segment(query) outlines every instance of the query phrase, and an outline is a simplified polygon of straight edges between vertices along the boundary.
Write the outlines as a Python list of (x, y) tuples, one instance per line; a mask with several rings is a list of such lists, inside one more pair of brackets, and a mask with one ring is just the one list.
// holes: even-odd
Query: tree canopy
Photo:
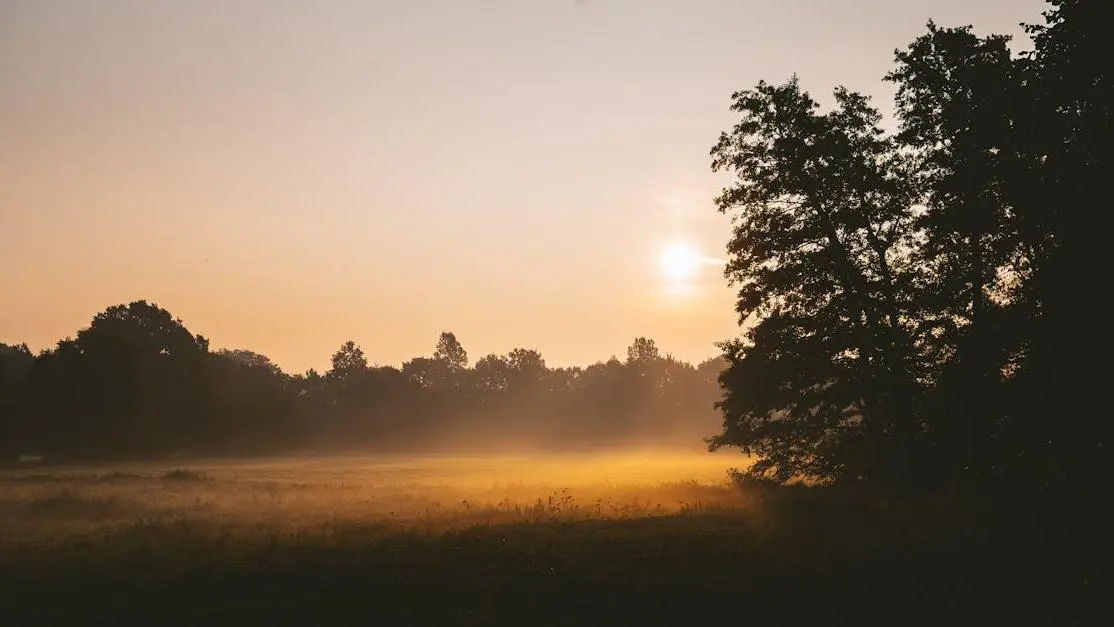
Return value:
[(27, 452), (53, 459), (161, 457), (170, 454), (255, 454), (305, 450), (424, 451), (434, 449), (469, 450), (505, 447), (551, 449), (616, 446), (632, 443), (664, 445), (697, 442), (715, 428), (713, 404), (719, 393), (712, 369), (723, 364), (710, 359), (701, 371), (659, 355), (653, 340), (637, 337), (628, 353), (637, 356), (637, 363), (583, 368), (550, 368), (538, 350), (521, 347), (484, 357), (469, 368), (466, 349), (452, 332), (441, 333), (430, 357), (414, 357), (399, 368), (372, 365), (358, 343), (349, 339), (334, 352), (327, 373), (287, 374), (265, 355), (245, 349), (209, 350), (208, 342), (162, 308), (144, 301), (110, 307), (94, 316), (88, 327), (35, 356), (26, 345), (0, 345), (0, 459)]
[(864, 96), (839, 86), (826, 111), (793, 78), (777, 86), (764, 82), (731, 96), (739, 120), (712, 148), (712, 169), (735, 175), (715, 202), (734, 219), (725, 275), (738, 290), (737, 309), (746, 332), (724, 344), (729, 366), (723, 374), (723, 433), (709, 440), (711, 447), (736, 446), (758, 458), (750, 473), (779, 480), (867, 481), (907, 486), (1005, 481), (1040, 487), (1081, 479), (1095, 468), (1108, 428), (1092, 414), (1076, 410), (1090, 378), (1080, 356), (1087, 351), (1078, 297), (1088, 270), (1082, 216), (1088, 192), (1098, 189), (1098, 172), (1110, 170), (1110, 75), (1088, 55), (1099, 53), (1095, 3), (1055, 0), (1042, 25), (1029, 27), (1036, 49), (1020, 56), (1010, 53), (1007, 36), (977, 36), (970, 27), (942, 28), (930, 22), (926, 33), (895, 54), (896, 67), (884, 78), (896, 85), (897, 132), (885, 132), (880, 114)]

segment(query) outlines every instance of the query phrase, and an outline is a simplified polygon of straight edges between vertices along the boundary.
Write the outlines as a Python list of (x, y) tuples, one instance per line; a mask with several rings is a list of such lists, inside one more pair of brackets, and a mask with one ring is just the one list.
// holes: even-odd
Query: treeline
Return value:
[(780, 85), (764, 83), (734, 94), (732, 107), (741, 117), (712, 150), (713, 168), (737, 175), (717, 200), (720, 210), (736, 216), (727, 272), (739, 289), (738, 312), (752, 324), (743, 338), (729, 344), (723, 431), (713, 446), (739, 446), (759, 457), (752, 473), (782, 481), (803, 477), (831, 481), (865, 481), (907, 486), (1009, 485), (1040, 489), (1088, 486), (1109, 476), (1110, 419), (1099, 403), (1103, 328), (1097, 303), (1105, 283), (1097, 279), (1107, 232), (1098, 219), (1109, 205), (1104, 189), (1114, 168), (1111, 106), (1114, 98), (1102, 1), (1052, 0), (1043, 25), (1028, 26), (1035, 48), (1014, 55), (1005, 36), (978, 36), (968, 28), (927, 27), (929, 31), (896, 53), (896, 68), (885, 78), (896, 85), (897, 131), (888, 133), (865, 96), (837, 88), (832, 108), (823, 110), (794, 78)]
[(488, 355), (471, 364), (465, 349), (452, 333), (442, 333), (431, 356), (411, 359), (400, 368), (371, 365), (360, 347), (350, 340), (335, 351), (329, 371), (287, 375), (266, 356), (246, 350), (211, 350), (205, 337), (193, 334), (168, 311), (145, 301), (110, 307), (94, 317), (89, 327), (35, 355), (24, 345), (0, 345), (0, 453), (9, 458), (26, 453), (57, 459), (149, 458), (170, 455), (233, 455), (334, 450), (394, 451), (532, 449), (564, 450), (606, 446), (695, 444), (715, 430), (714, 402), (719, 396), (717, 377), (726, 362), (713, 358), (695, 367), (660, 353), (652, 339), (636, 338), (622, 361), (614, 358), (582, 368), (549, 368), (538, 351), (517, 348), (505, 355)]

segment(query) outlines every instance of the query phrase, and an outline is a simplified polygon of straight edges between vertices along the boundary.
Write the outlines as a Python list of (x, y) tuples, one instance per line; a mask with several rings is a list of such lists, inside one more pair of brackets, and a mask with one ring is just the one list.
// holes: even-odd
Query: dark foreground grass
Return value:
[(372, 524), (339, 523), (292, 529), (181, 522), (136, 523), (89, 536), (4, 546), (0, 555), (0, 625), (516, 625), (1106, 625), (1096, 604), (1099, 571), (1081, 538), (1032, 514), (973, 507), (959, 508), (938, 499), (893, 499), (805, 489), (769, 492), (752, 507), (639, 519), (507, 524), (434, 532)]

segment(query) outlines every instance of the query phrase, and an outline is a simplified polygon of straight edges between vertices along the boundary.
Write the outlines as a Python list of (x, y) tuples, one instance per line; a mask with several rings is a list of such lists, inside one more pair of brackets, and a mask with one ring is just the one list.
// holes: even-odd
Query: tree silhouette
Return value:
[(89, 327), (78, 332), (76, 339), (65, 339), (36, 359), (32, 373), (29, 394), (35, 405), (30, 411), (37, 416), (26, 441), (41, 450), (71, 455), (125, 455), (158, 454), (178, 448), (203, 447), (213, 428), (205, 376), (208, 341), (191, 333), (167, 311), (143, 300), (111, 307), (95, 316)]
[(716, 200), (720, 211), (737, 215), (725, 274), (739, 289), (737, 312), (753, 325), (743, 339), (725, 344), (730, 367), (725, 377), (724, 434), (711, 439), (711, 446), (737, 445), (759, 457), (752, 472), (785, 480), (798, 475), (829, 479), (860, 475), (906, 483), (912, 479), (908, 463), (915, 435), (914, 401), (920, 393), (912, 362), (917, 346), (916, 310), (908, 286), (916, 279), (907, 243), (914, 234), (910, 207), (914, 199), (904, 158), (878, 126), (880, 116), (861, 95), (839, 88), (835, 92), (836, 109), (823, 115), (795, 78), (777, 87), (761, 81), (755, 89), (734, 93), (732, 107), (743, 119), (712, 148), (713, 169), (733, 172), (737, 178)]
[(925, 340), (931, 352), (936, 417), (928, 430), (933, 450), (929, 458), (941, 461), (938, 473), (948, 467), (976, 475), (995, 465), (991, 434), (994, 425), (1003, 421), (1003, 370), (1019, 349), (1017, 334), (1007, 332), (1019, 312), (1015, 305), (1028, 271), (1029, 249), (1022, 237), (1012, 187), (1018, 174), (1026, 169), (1026, 156), (1012, 131), (1020, 116), (1022, 82), (1004, 36), (976, 37), (969, 28), (942, 29), (930, 22), (926, 33), (896, 55), (898, 67), (886, 77), (898, 85), (897, 108), (902, 127), (896, 138), (917, 163), (918, 182), (924, 197), (924, 212), (918, 216), (918, 231), (924, 235), (916, 251), (926, 289), (919, 294), (922, 320), (934, 330)]
[(1095, 210), (1114, 163), (1114, 78), (1105, 60), (1108, 51), (1105, 3), (1079, 0), (1052, 0), (1043, 24), (1028, 27), (1036, 46), (1019, 63), (1026, 73), (1026, 99), (1031, 115), (1020, 131), (1032, 141), (1030, 149), (1039, 166), (1024, 176), (1029, 185), (1019, 193), (1019, 210), (1034, 248), (1032, 277), (1025, 288), (1032, 324), (1013, 392), (1017, 399), (1015, 430), (1009, 437), (1023, 452), (1022, 471), (1043, 481), (1085, 491), (1110, 473), (1110, 423), (1091, 401), (1102, 383), (1103, 342), (1096, 341), (1104, 325), (1105, 308), (1095, 306), (1096, 270), (1104, 266), (1106, 229), (1096, 228)]
[(510, 387), (511, 367), (505, 358), (496, 354), (490, 354), (477, 361), (474, 367), (474, 373), (477, 386), (481, 391), (489, 393), (504, 391)]
[(462, 371), (468, 367), (468, 354), (452, 332), (442, 332), (439, 337), (433, 357), (436, 360), (444, 364), (450, 372), (457, 372)]
[(519, 348), (515, 348), (508, 353), (506, 359), (509, 368), (513, 371), (523, 374), (527, 376), (538, 377), (547, 370), (545, 361), (541, 354), (537, 351), (532, 349)]
[(879, 114), (860, 96), (838, 88), (834, 110), (822, 114), (796, 81), (734, 93), (732, 107), (742, 118), (712, 149), (713, 169), (733, 172), (737, 178), (717, 199), (720, 209), (737, 216), (726, 275), (739, 289), (739, 320), (750, 325), (741, 338), (724, 343), (729, 366), (722, 376), (724, 430), (710, 446), (737, 446), (759, 457), (751, 472), (776, 478), (861, 479), (909, 485), (1004, 482), (1041, 489), (1081, 489), (1110, 466), (1101, 449), (1110, 439), (1110, 425), (1083, 405), (1097, 387), (1096, 308), (1079, 301), (1095, 289), (1090, 276), (1102, 248), (1087, 212), (1111, 165), (1111, 108), (1114, 92), (1108, 65), (1092, 63), (1105, 52), (1098, 3), (1053, 0), (1043, 25), (1029, 26), (1035, 50), (1015, 58), (1003, 36), (978, 37), (968, 28), (940, 28), (930, 22), (926, 33), (896, 53), (896, 68), (885, 77), (897, 86), (898, 133), (889, 136), (879, 126)]
[(466, 352), (451, 333), (440, 336), (435, 356), (408, 359), (401, 368), (368, 366), (368, 359), (357, 344), (347, 341), (332, 355), (330, 371), (287, 375), (268, 356), (246, 349), (208, 350), (208, 344), (160, 307), (139, 301), (111, 307), (96, 316), (90, 327), (35, 357), (25, 346), (0, 346), (0, 454), (12, 458), (19, 452), (45, 453), (50, 459), (155, 457), (171, 454), (269, 454), (286, 451), (365, 450), (423, 451), (435, 446), (490, 449), (501, 446), (525, 446), (558, 449), (697, 441), (714, 428), (715, 377), (725, 362), (711, 359), (697, 368), (660, 353), (654, 340), (638, 337), (629, 349), (629, 364), (615, 358), (586, 367), (549, 368), (539, 351), (518, 347), (503, 355), (487, 355), (468, 369)]
[(643, 337), (637, 337), (627, 349), (627, 363), (643, 363), (655, 361), (661, 357), (654, 340)]
[(331, 359), (331, 368), (326, 376), (338, 381), (347, 381), (359, 376), (365, 372), (368, 366), (368, 362), (361, 348), (353, 341), (349, 340), (342, 345), (333, 355)]

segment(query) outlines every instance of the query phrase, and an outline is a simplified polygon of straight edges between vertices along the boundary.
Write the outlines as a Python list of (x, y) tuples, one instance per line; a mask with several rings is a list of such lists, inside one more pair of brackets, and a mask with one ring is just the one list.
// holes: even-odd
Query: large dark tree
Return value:
[(1015, 130), (1025, 120), (1024, 80), (1003, 36), (976, 37), (969, 27), (942, 29), (930, 22), (927, 33), (896, 54), (897, 68), (886, 77), (897, 85), (897, 109), (901, 124), (897, 140), (913, 159), (923, 205), (916, 215), (920, 237), (915, 256), (924, 278), (917, 294), (924, 325), (930, 328), (926, 369), (934, 386), (926, 443), (937, 472), (961, 471), (971, 480), (1001, 467), (1003, 452), (994, 432), (1007, 413), (1004, 384), (1021, 351), (1021, 289), (1030, 276), (1037, 243), (1024, 239), (1017, 203), (1018, 185), (1029, 177), (1034, 163), (1025, 148), (1025, 141)]
[(711, 446), (735, 445), (758, 457), (752, 472), (777, 478), (860, 479), (905, 482), (1008, 482), (1036, 487), (1086, 485), (1107, 466), (1110, 423), (1086, 407), (1098, 384), (1097, 309), (1090, 303), (1100, 242), (1093, 218), (1094, 197), (1111, 168), (1111, 105), (1114, 95), (1108, 64), (1095, 63), (1106, 52), (1099, 3), (1053, 0), (1044, 25), (1029, 27), (1035, 50), (1015, 57), (1002, 36), (977, 37), (969, 28), (940, 28), (930, 22), (927, 33), (896, 54), (897, 67), (886, 77), (897, 85), (898, 132), (890, 137), (878, 128), (878, 115), (856, 94), (837, 89), (834, 108), (825, 114), (794, 82), (735, 93), (733, 107), (743, 118), (713, 149), (713, 169), (735, 172), (737, 179), (718, 199), (720, 209), (736, 216), (727, 275), (739, 288), (738, 312), (749, 327), (742, 338), (726, 344), (730, 366), (722, 377), (724, 429)]
[(753, 472), (786, 480), (799, 475), (826, 480), (853, 477), (903, 482), (913, 480), (910, 461), (917, 430), (916, 399), (920, 392), (915, 360), (918, 315), (910, 287), (916, 279), (910, 248), (915, 228), (910, 206), (915, 198), (904, 158), (879, 127), (880, 115), (863, 96), (841, 88), (834, 92), (836, 107), (825, 114), (795, 79), (779, 86), (764, 83), (733, 95), (733, 108), (742, 118), (713, 148), (713, 169), (735, 173), (735, 180), (715, 201), (722, 212), (733, 214), (734, 228), (726, 274), (738, 290), (737, 312), (750, 328), (742, 339), (725, 345), (730, 366), (724, 376), (724, 434), (711, 439), (712, 448), (733, 444), (758, 457)]
[(76, 455), (134, 455), (164, 453), (177, 448), (195, 449), (209, 442), (215, 426), (211, 423), (204, 372), (208, 350), (207, 339), (194, 335), (166, 310), (142, 300), (111, 307), (96, 315), (88, 328), (79, 331), (75, 340), (64, 340), (37, 359), (31, 383), (38, 419), (30, 443), (48, 451)]
[(1097, 294), (1102, 292), (1101, 270), (1108, 249), (1105, 229), (1098, 226), (1105, 208), (1102, 193), (1114, 168), (1114, 84), (1109, 56), (1108, 4), (1091, 0), (1051, 0), (1044, 24), (1030, 27), (1035, 49), (1022, 60), (1029, 87), (1025, 95), (1033, 113), (1024, 132), (1034, 140), (1031, 150), (1042, 165), (1031, 177), (1022, 211), (1029, 231), (1041, 245), (1027, 293), (1034, 319), (1030, 343), (1016, 385), (1018, 438), (1025, 448), (1028, 468), (1047, 482), (1077, 487), (1085, 491), (1110, 473), (1111, 422), (1097, 405), (1105, 371), (1098, 366), (1106, 356), (1106, 342), (1098, 341), (1107, 322)]

